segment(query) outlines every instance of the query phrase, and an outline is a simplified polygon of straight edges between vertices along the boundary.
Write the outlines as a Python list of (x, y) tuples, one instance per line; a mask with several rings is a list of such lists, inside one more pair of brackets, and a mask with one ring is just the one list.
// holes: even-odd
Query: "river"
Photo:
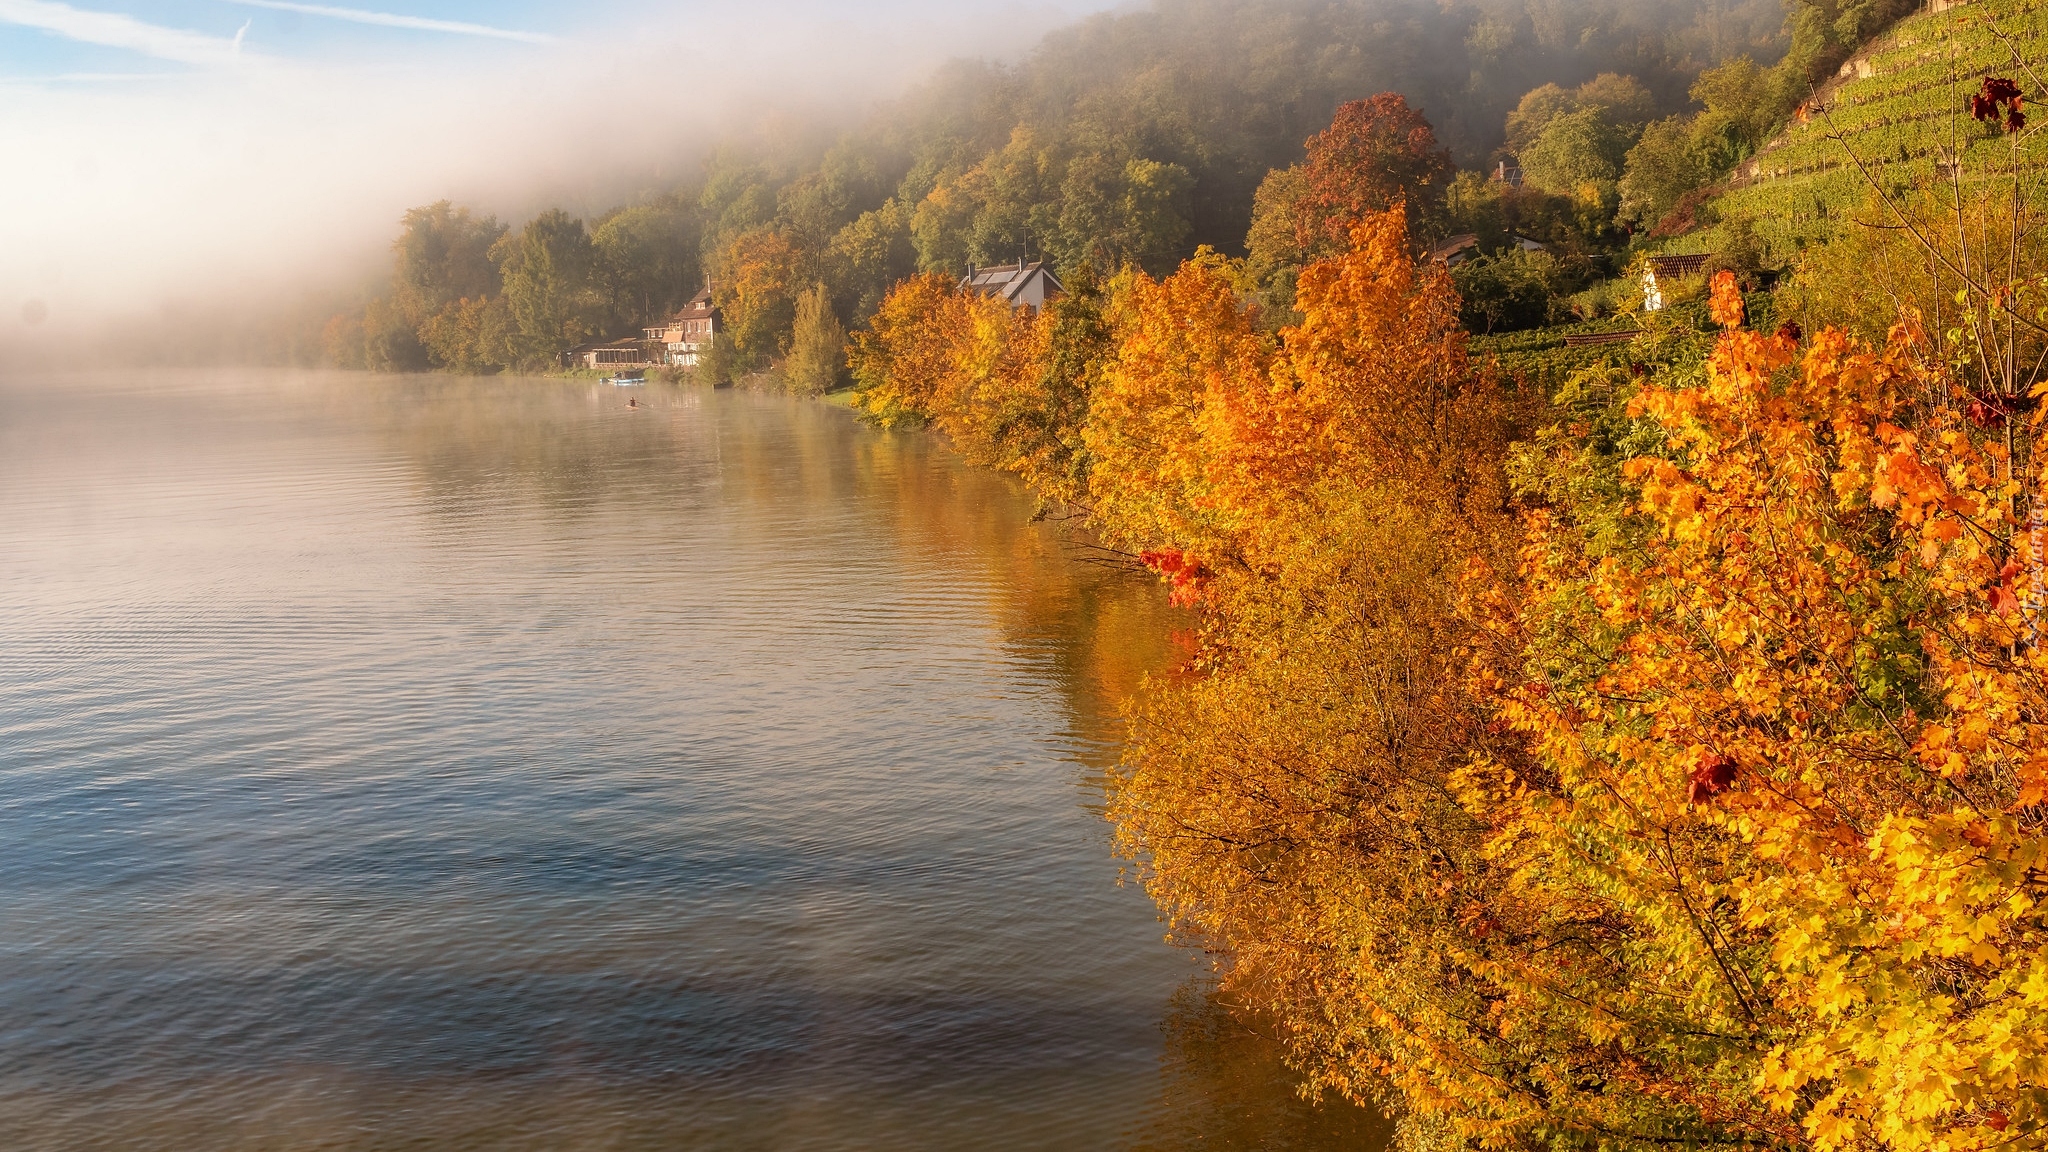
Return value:
[(0, 380), (0, 1089), (0, 1130), (20, 1149), (1383, 1148), (1383, 1126), (1367, 1112), (1300, 1102), (1270, 1043), (1217, 1007), (1199, 956), (1167, 945), (1144, 893), (1120, 878), (1102, 808), (1119, 698), (1175, 656), (1189, 625), (1147, 580), (1092, 564), (1010, 479), (965, 466), (926, 433), (876, 431), (816, 401), (686, 388), (618, 389), (557, 380), (191, 371)]

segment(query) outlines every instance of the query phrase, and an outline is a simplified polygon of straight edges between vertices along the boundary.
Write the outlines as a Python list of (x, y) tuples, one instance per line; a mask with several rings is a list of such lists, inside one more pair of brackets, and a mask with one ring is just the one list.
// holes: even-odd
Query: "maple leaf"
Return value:
[(2025, 127), (2026, 119), (2023, 109), (2023, 96), (2016, 82), (2008, 78), (1986, 76), (1979, 92), (1969, 98), (1968, 105), (1971, 115), (1981, 122), (1994, 123), (2000, 120), (2001, 105), (2004, 105), (2004, 128), (2009, 133), (2017, 133)]
[(1737, 764), (1732, 758), (1716, 753), (1710, 753), (1702, 759), (1691, 775), (1688, 791), (1688, 803), (1693, 804), (1726, 791), (1733, 783), (1737, 774)]
[(1738, 328), (1745, 320), (1745, 310), (1737, 278), (1732, 271), (1723, 269), (1712, 277), (1709, 307), (1709, 313), (1714, 322), (1726, 329)]
[(2009, 561), (2000, 571), (1998, 582), (1989, 590), (1992, 611), (2000, 615), (2012, 615), (2018, 613), (2021, 606), (2015, 590), (2015, 582), (2022, 569), (2017, 560)]

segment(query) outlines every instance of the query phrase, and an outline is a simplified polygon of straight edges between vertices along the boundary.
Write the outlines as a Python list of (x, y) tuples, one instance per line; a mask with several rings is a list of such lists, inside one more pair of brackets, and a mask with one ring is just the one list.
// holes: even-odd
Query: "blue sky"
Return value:
[(290, 0), (166, 0), (152, 3), (129, 0), (0, 0), (0, 76), (10, 80), (110, 81), (123, 76), (154, 78), (204, 67), (209, 45), (230, 51), (239, 34), (243, 52), (311, 62), (370, 61), (383, 56), (458, 51), (531, 49), (542, 38), (573, 38), (594, 24), (622, 14), (623, 5), (461, 0), (409, 0), (393, 4), (295, 3)]

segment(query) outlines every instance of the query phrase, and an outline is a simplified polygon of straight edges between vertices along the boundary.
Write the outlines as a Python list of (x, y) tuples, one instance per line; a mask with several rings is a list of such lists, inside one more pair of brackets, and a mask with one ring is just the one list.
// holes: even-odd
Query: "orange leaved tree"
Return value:
[[(1503, 646), (1475, 666), (1504, 723), (1527, 738), (1526, 754), (1496, 749), (1465, 779), (1467, 803), (1495, 825), (1489, 849), (1537, 934), (1582, 940), (1515, 974), (1532, 996), (1605, 1032), (1658, 1075), (1641, 1081), (1737, 1139), (1828, 1149), (1959, 1150), (2041, 1146), (2048, 1102), (2048, 806), (2048, 658), (2040, 647), (2043, 542), (2030, 430), (1974, 424), (1953, 405), (1925, 338), (1908, 322), (1880, 349), (1861, 349), (1833, 330), (1800, 347), (1797, 332), (1724, 334), (1699, 386), (1646, 388), (1629, 403), (1632, 443), (1556, 443), (1546, 467), (1557, 503), (1534, 516), (1521, 567), (1520, 603), (1493, 620)], [(1606, 469), (1619, 481), (1613, 500), (1583, 499), (1583, 478)], [(1731, 292), (1716, 292), (1718, 319), (1739, 324)]]

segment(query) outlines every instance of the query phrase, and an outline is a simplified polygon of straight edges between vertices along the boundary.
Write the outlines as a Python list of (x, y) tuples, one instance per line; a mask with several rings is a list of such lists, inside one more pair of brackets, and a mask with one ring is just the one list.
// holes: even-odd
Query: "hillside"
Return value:
[(1841, 73), (1804, 104), (1787, 126), (1741, 167), (1727, 191), (1710, 200), (1699, 216), (1719, 223), (1692, 230), (1667, 246), (1671, 252), (1713, 251), (1729, 238), (1731, 223), (1748, 222), (1776, 259), (1786, 260), (1803, 247), (1832, 238), (1871, 201), (1872, 180), (1894, 193), (1946, 179), (1958, 149), (1965, 184), (2011, 176), (2014, 141), (1996, 127), (1971, 121), (1966, 105), (1987, 75), (2015, 76), (2031, 101), (2039, 98), (2039, 84), (2014, 62), (2015, 51), (2037, 68), (2048, 58), (2048, 9), (2033, 0), (1978, 0), (1925, 11), (1900, 22), (1842, 66)]

